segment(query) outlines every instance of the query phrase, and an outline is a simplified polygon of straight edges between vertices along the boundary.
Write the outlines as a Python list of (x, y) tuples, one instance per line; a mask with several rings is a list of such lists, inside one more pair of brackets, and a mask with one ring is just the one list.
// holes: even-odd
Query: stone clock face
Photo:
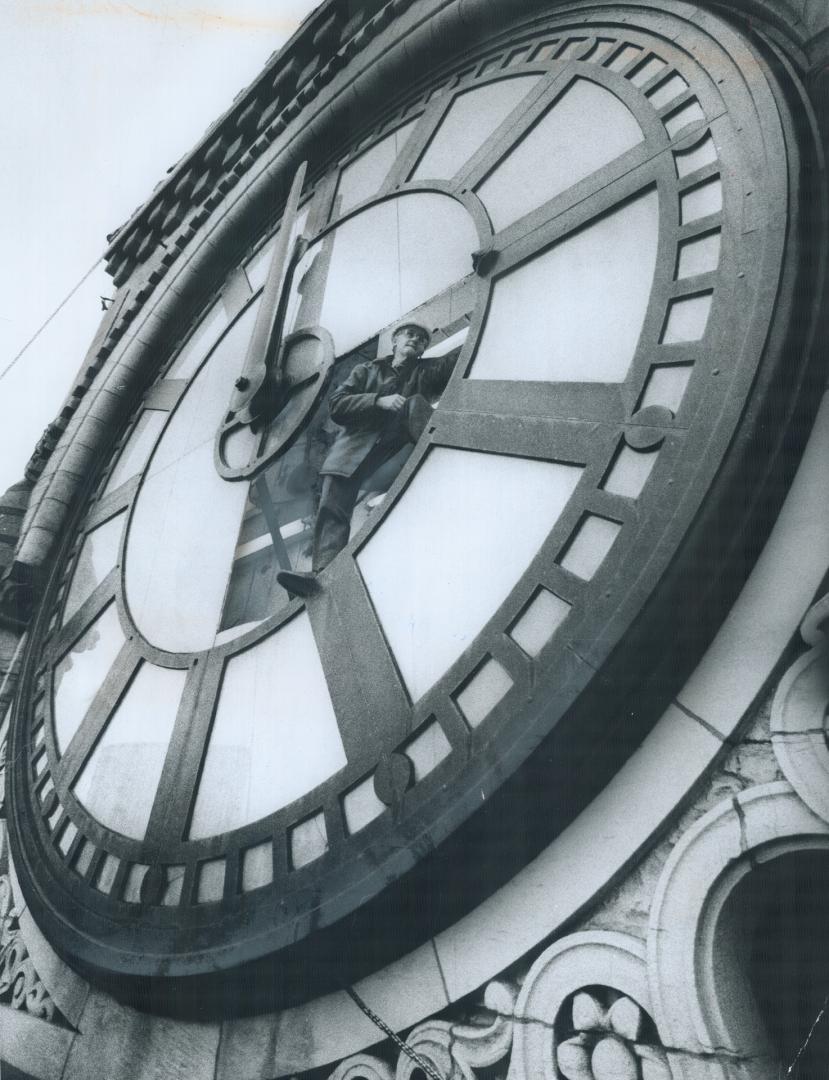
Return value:
[[(334, 359), (326, 389), (304, 404), (302, 431), (257, 477), (229, 479), (217, 468), (213, 447), (252, 333), (273, 239), (259, 245), (206, 302), (201, 320), (166, 361), (112, 454), (71, 538), (44, 607), (20, 722), (30, 764), (23, 796), (40, 865), (29, 872), (65, 951), (91, 968), (141, 976), (200, 974), (276, 953), (382, 898), (429, 851), (457, 833), (591, 693), (607, 704), (659, 657), (633, 645), (670, 628), (665, 609), (701, 512), (727, 504), (715, 485), (741, 421), (762, 406), (761, 356), (783, 263), (786, 182), (781, 131), (761, 122), (729, 58), (713, 55), (708, 69), (644, 18), (641, 27), (554, 25), (457, 61), (306, 187), (297, 226), (309, 243), (287, 282), (285, 336), (316, 326), (331, 337)], [(355, 367), (389, 351), (391, 329), (407, 317), (434, 331), (427, 357), (458, 357), (424, 433), (363, 483), (346, 549), (323, 572), (316, 595), (294, 600), (275, 581), (279, 569), (308, 570), (322, 461), (340, 434), (327, 401)], [(588, 748), (575, 734), (566, 768), (590, 772)], [(244, 429), (229, 454), (247, 462), (256, 437)], [(726, 538), (712, 534), (709, 550), (722, 552)]]

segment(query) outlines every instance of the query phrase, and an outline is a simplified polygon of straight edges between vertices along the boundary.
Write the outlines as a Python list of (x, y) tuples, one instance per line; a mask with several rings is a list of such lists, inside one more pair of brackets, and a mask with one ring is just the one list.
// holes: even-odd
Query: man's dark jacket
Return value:
[(454, 352), (441, 357), (417, 361), (404, 367), (398, 373), (393, 369), (391, 356), (357, 364), (343, 383), (332, 391), (329, 401), (331, 418), (344, 430), (339, 432), (320, 470), (322, 475), (353, 476), (375, 446), (387, 452), (382, 457), (390, 457), (406, 443), (408, 435), (401, 413), (392, 413), (377, 406), (378, 397), (400, 394), (407, 398), (419, 394), (429, 399), (437, 397), (445, 387), (458, 355)]

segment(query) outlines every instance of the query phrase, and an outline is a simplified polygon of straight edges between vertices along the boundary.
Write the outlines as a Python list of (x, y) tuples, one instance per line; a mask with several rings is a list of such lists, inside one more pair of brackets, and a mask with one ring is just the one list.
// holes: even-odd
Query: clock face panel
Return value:
[[(100, 478), (47, 597), (18, 728), (30, 766), (22, 794), (41, 868), (31, 874), (68, 952), (91, 968), (146, 976), (214, 972), (279, 950), (355, 910), (466, 821), (576, 704), (652, 603), (714, 481), (752, 394), (782, 264), (785, 196), (782, 132), (727, 104), (718, 85), (738, 73), (725, 55), (712, 58), (713, 74), (643, 16), (641, 28), (553, 23), (445, 72), (308, 189), (296, 227), (309, 244), (288, 277), (285, 336), (320, 326), (334, 343), (331, 382), (307, 407), (302, 429), (256, 478), (228, 480), (216, 469), (214, 443), (252, 334), (273, 238), (229, 274), (225, 287), (152, 385)], [(275, 579), (279, 569), (307, 570), (323, 462), (344, 431), (329, 414), (330, 397), (356, 369), (391, 350), (391, 330), (404, 318), (427, 324), (434, 334), (424, 360), (444, 372), (426, 428), (362, 483), (347, 546), (322, 573), (316, 595), (292, 599)], [(245, 430), (233, 452), (244, 464), (261, 435)]]

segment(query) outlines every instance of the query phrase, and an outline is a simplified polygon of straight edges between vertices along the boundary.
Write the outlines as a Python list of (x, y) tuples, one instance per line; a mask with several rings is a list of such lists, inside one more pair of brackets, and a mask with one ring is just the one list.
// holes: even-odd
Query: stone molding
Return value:
[(772, 741), (776, 756), (784, 775), (807, 806), (824, 821), (829, 822), (829, 746), (827, 742), (827, 710), (829, 706), (829, 636), (825, 628), (829, 617), (829, 593), (812, 607), (801, 625), (800, 631), (804, 642), (813, 647), (789, 668), (781, 681), (772, 703), (771, 722)]

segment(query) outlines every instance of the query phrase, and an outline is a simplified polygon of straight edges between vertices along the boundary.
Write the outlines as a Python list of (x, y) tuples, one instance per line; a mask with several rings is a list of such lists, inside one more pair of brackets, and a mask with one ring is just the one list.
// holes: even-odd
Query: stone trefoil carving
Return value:
[(557, 1047), (557, 1065), (562, 1076), (568, 1080), (670, 1080), (671, 1076), (665, 1053), (662, 1048), (654, 1044), (653, 1023), (637, 1003), (625, 995), (604, 987), (593, 987), (577, 992), (559, 1020), (570, 1031)]

